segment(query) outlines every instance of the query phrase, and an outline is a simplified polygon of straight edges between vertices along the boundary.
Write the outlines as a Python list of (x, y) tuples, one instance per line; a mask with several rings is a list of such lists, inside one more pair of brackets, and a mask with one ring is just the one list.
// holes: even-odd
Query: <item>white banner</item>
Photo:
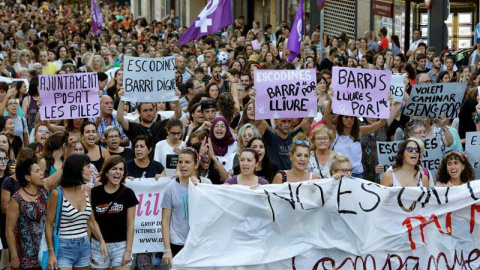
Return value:
[(465, 152), (469, 161), (474, 169), (476, 179), (480, 178), (480, 132), (468, 132), (466, 133), (465, 144)]
[(132, 253), (142, 253), (163, 252), (164, 248), (161, 230), (162, 212), (161, 203), (163, 199), (164, 192), (168, 184), (174, 180), (170, 177), (163, 177), (156, 180), (153, 178), (136, 179), (132, 181), (128, 180), (126, 182), (126, 186), (132, 189), (135, 193), (138, 199), (139, 203), (136, 208), (135, 219), (135, 229)]
[[(441, 149), (441, 137), (430, 137), (423, 140), (425, 147), (425, 151), (422, 157), (421, 161), (421, 165), (429, 170), (431, 174), (431, 176), (435, 178), (440, 164), (443, 157)], [(379, 163), (379, 165), (383, 165), (385, 171), (391, 166), (395, 163), (395, 158), (397, 154), (398, 150), (398, 146), (402, 141), (385, 142), (381, 142), (377, 141), (377, 152)], [(383, 172), (380, 178), (383, 176)]]
[(255, 190), (242, 186), (189, 185), (189, 219), (191, 227), (185, 247), (173, 260), (174, 269), (224, 269), (319, 270), (334, 269), (338, 270), (413, 269), (421, 270), (476, 269), (480, 267), (480, 181), (451, 188), (387, 188), (374, 183), (356, 179), (344, 178), (340, 180), (329, 179), (261, 186)]
[(406, 77), (407, 73), (402, 73), (404, 74), (393, 74), (391, 78), (391, 82), (390, 91), (392, 95), (394, 103), (395, 102), (402, 102), (403, 100), (405, 90), (405, 86), (404, 81)]
[(165, 102), (178, 100), (178, 98), (175, 94), (175, 61), (174, 56), (158, 58), (148, 58), (132, 57), (124, 56), (123, 77), (123, 85), (125, 94), (122, 98), (122, 100), (134, 102)]

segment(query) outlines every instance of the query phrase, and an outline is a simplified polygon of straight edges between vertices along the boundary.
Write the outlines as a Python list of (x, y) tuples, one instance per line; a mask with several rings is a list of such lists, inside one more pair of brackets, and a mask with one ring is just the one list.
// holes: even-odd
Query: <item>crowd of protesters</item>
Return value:
[[(480, 80), (480, 39), (465, 66), (460, 66), (450, 50), (441, 51), (427, 46), (420, 31), (413, 31), (413, 42), (407, 52), (401, 50), (398, 37), (381, 28), (377, 33), (370, 31), (358, 39), (349, 39), (345, 33), (338, 37), (324, 37), (325, 51), (319, 55), (320, 29), (314, 26), (312, 33), (303, 38), (301, 52), (293, 62), (288, 62), (289, 51), (285, 47), (291, 29), (285, 22), (277, 27), (255, 21), (249, 23), (241, 16), (235, 19), (234, 26), (178, 47), (178, 39), (186, 30), (173, 10), (161, 20), (149, 22), (141, 18), (135, 19), (129, 7), (105, 1), (101, 5), (104, 25), (99, 36), (92, 35), (90, 6), (83, 2), (55, 5), (45, 2), (26, 5), (6, 0), (0, 3), (0, 110), (4, 112), (0, 119), (0, 163), (1, 205), (0, 234), (3, 247), (2, 258), (3, 268), (20, 269), (39, 269), (37, 255), (44, 225), (48, 246), (52, 245), (52, 232), (56, 216), (57, 201), (61, 201), (60, 250), (57, 255), (49, 248), (49, 268), (79, 268), (151, 269), (163, 263), (171, 265), (173, 256), (182, 249), (189, 231), (188, 210), (182, 198), (188, 197), (188, 183), (243, 185), (255, 188), (261, 185), (352, 176), (389, 186), (415, 187), (420, 186), (457, 186), (475, 179), (473, 169), (464, 152), (466, 132), (480, 130), (480, 110), (478, 103)], [(404, 101), (391, 103), (390, 117), (386, 119), (361, 118), (334, 114), (331, 109), (334, 90), (330, 86), (333, 66), (381, 70), (406, 74)], [(324, 120), (316, 121), (312, 118), (255, 120), (255, 100), (254, 71), (275, 69), (316, 69), (318, 109)], [(58, 121), (40, 121), (39, 75), (71, 74), (81, 72), (98, 72), (101, 116), (95, 119), (73, 119)], [(123, 101), (123, 56), (150, 58), (175, 56), (177, 95), (180, 101), (131, 103)], [(144, 178), (155, 178), (162, 182), (163, 177), (174, 178), (161, 202), (165, 253), (161, 254), (138, 254), (132, 267), (132, 248), (137, 197), (124, 183)], [(401, 113), (414, 84), (467, 82), (468, 86), (457, 119), (430, 119), (407, 117)], [(440, 135), (443, 157), (436, 176), (421, 165), (422, 154), (426, 149), (421, 139)], [(385, 173), (377, 157), (376, 141), (401, 141), (394, 164)]]

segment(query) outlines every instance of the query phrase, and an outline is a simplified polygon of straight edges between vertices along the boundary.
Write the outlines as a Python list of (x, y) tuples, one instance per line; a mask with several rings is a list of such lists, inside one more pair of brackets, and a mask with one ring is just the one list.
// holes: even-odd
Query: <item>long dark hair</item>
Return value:
[(270, 159), (266, 144), (262, 137), (254, 137), (248, 141), (246, 148), (250, 148), (254, 141), (260, 141), (264, 144), (264, 148), (265, 152), (264, 157), (261, 162), (263, 172), (265, 173), (265, 178), (271, 183), (276, 173), (276, 171), (274, 171), (273, 165)]
[[(349, 135), (353, 138), (354, 141), (359, 141), (361, 140), (360, 131), (360, 120), (356, 117), (354, 117), (354, 123), (352, 127), (351, 132)], [(346, 116), (344, 115), (338, 115), (336, 123), (336, 128), (339, 135), (343, 135), (344, 131), (343, 118)]]
[(420, 170), (421, 158), (424, 151), (424, 146), (422, 142), (418, 139), (414, 138), (410, 138), (400, 143), (398, 147), (398, 150), (393, 167), (394, 170), (401, 168), (404, 164), (404, 153), (406, 149), (409, 142), (414, 142), (420, 150), (419, 157), (417, 164), (415, 166), (415, 176)]
[(88, 155), (81, 155), (75, 154), (69, 156), (66, 160), (63, 166), (63, 173), (62, 173), (60, 185), (67, 188), (74, 187), (85, 184), (85, 181), (83, 177), (83, 169), (85, 166), (90, 164), (90, 159)]
[(467, 158), (464, 154), (456, 151), (450, 151), (445, 155), (440, 164), (438, 170), (436, 180), (441, 183), (446, 184), (450, 181), (450, 175), (448, 174), (447, 167), (447, 162), (453, 160), (457, 160), (461, 162), (465, 167), (463, 171), (461, 172), (460, 179), (462, 183), (466, 183), (471, 181), (475, 179), (475, 176), (473, 168), (471, 164)]
[(124, 172), (123, 176), (121, 180), (121, 184), (124, 184), (125, 182), (126, 177), (127, 173), (127, 168), (125, 160), (119, 155), (113, 155), (106, 160), (103, 165), (100, 174), (100, 180), (99, 180), (103, 185), (107, 184), (108, 180), (107, 174), (109, 170), (121, 163), (123, 163), (124, 171)]

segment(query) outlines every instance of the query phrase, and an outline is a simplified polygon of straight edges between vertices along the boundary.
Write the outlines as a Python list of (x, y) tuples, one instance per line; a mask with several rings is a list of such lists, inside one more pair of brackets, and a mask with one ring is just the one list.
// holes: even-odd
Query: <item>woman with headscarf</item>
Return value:
[(216, 117), (212, 124), (212, 129), (210, 130), (208, 143), (212, 145), (214, 153), (225, 169), (228, 173), (232, 169), (234, 156), (236, 152), (237, 144), (230, 130), (228, 121), (223, 117)]

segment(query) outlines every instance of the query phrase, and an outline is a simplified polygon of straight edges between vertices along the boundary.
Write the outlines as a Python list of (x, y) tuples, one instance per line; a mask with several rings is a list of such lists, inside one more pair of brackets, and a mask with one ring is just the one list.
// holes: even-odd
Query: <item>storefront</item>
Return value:
[[(410, 1), (396, 0), (373, 0), (372, 5), (372, 20), (374, 29), (377, 33), (381, 27), (386, 27), (390, 36), (392, 34), (399, 36), (402, 50), (405, 48), (405, 39), (407, 35), (410, 43), (412, 35), (412, 29), (418, 29), (422, 30), (423, 39), (427, 40), (428, 36), (428, 12), (423, 1), (415, 0)], [(450, 49), (458, 49), (471, 47), (474, 45), (473, 36), (474, 30), (476, 25), (479, 21), (478, 6), (478, 1), (464, 0), (450, 0), (450, 16), (446, 22), (449, 32), (448, 45)], [(410, 20), (409, 24), (406, 19)]]

